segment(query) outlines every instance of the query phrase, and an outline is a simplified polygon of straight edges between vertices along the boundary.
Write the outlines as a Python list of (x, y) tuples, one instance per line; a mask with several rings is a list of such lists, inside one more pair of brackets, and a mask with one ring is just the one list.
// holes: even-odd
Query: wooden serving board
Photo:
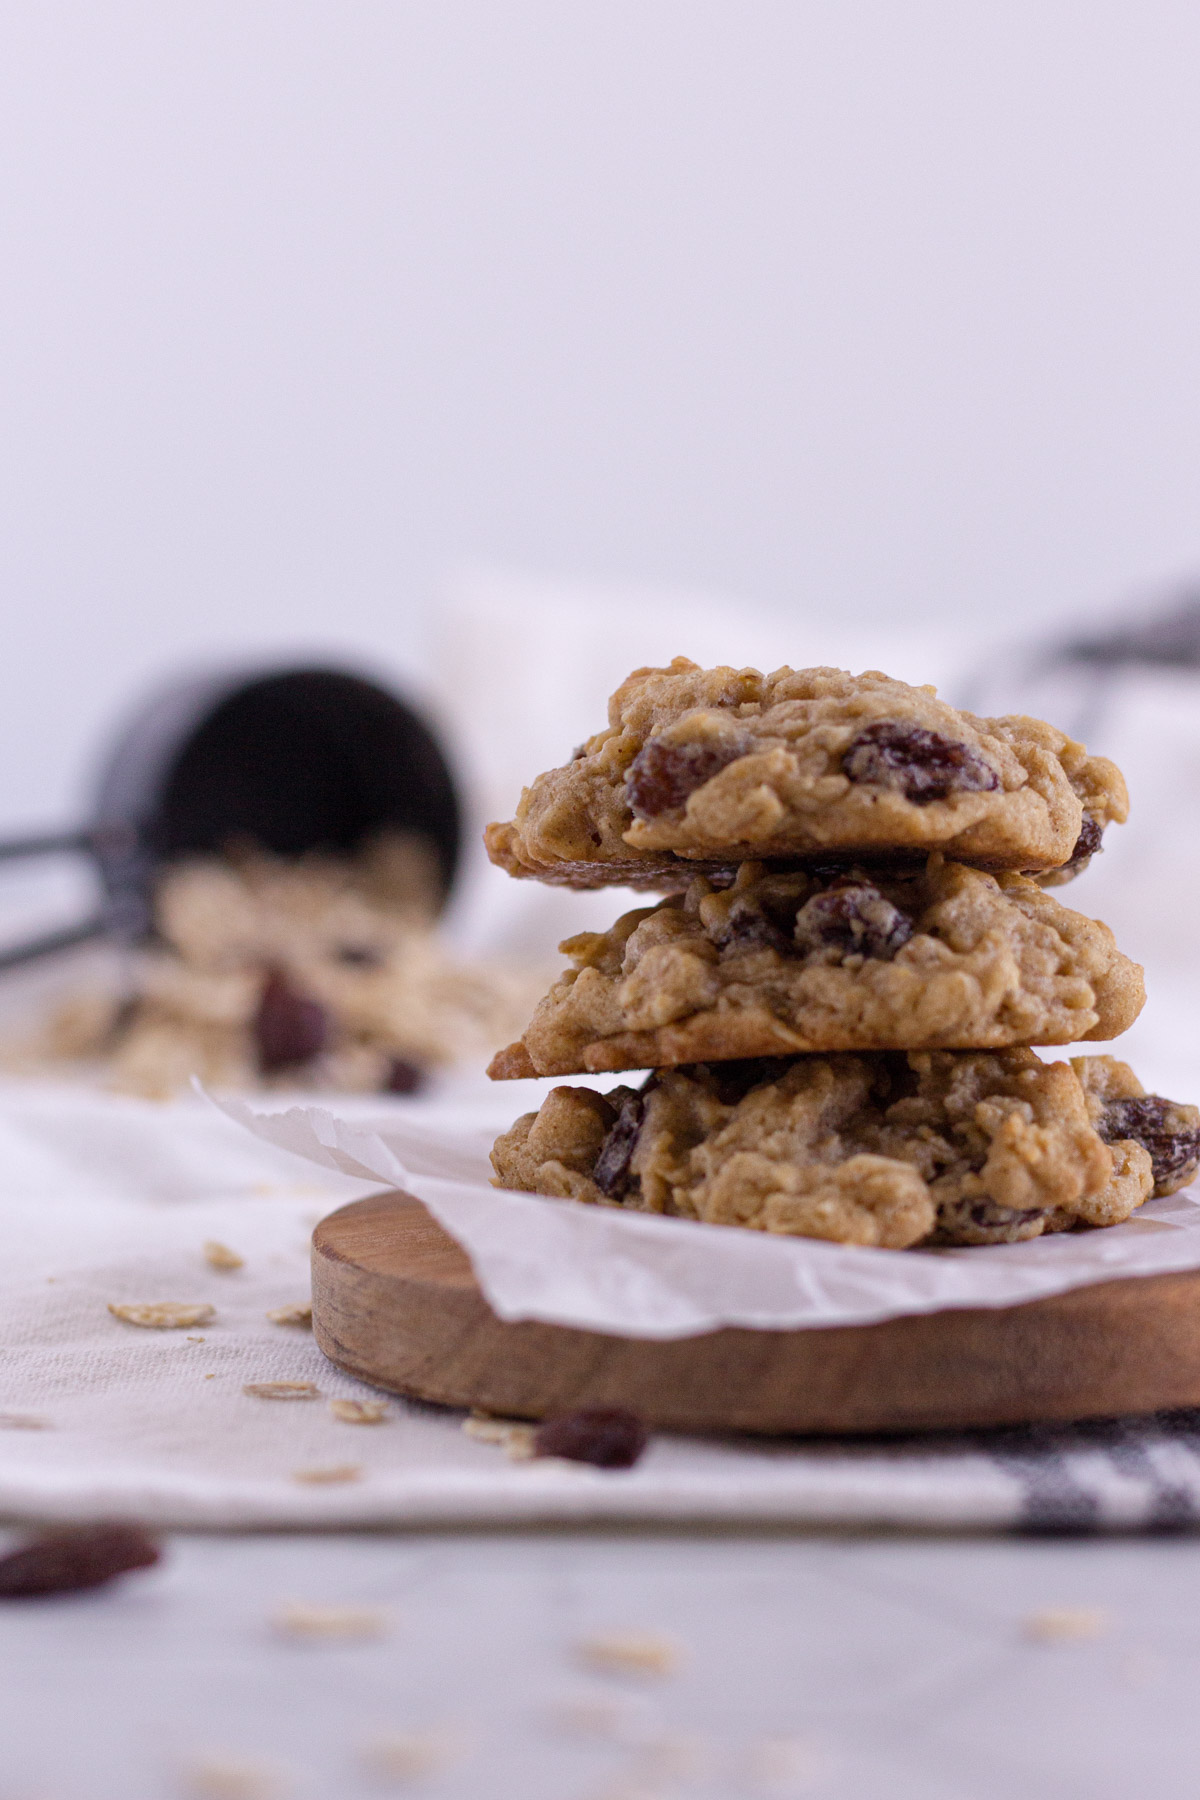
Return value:
[(479, 1290), (466, 1254), (414, 1197), (390, 1191), (345, 1206), (319, 1224), (313, 1238), (313, 1320), (317, 1343), (335, 1364), (369, 1383), (399, 1394), (516, 1417), (538, 1418), (584, 1407), (627, 1407), (655, 1426), (686, 1431), (732, 1430), (771, 1434), (891, 1432), (1103, 1417), (1200, 1404), (1200, 1271), (1109, 1281), (1012, 1308), (945, 1311), (860, 1327), (765, 1331), (734, 1328), (674, 1341), (639, 1340), (535, 1322), (502, 1323)]

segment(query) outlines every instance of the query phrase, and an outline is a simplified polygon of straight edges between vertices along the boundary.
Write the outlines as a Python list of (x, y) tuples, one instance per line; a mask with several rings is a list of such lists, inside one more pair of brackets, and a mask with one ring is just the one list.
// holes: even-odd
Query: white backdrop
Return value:
[[(1155, 594), (1200, 565), (1200, 302), (1199, 13), (1183, 4), (833, 0), (623, 0), (567, 8), (548, 0), (207, 0), (203, 7), (20, 0), (0, 17), (0, 827), (76, 817), (103, 742), (130, 701), (184, 664), (300, 653), (367, 661), (435, 699), (471, 792), (473, 824), (511, 809), (519, 784), (600, 722), (604, 694), (628, 667), (684, 650), (708, 660), (872, 663), (956, 690), (990, 645)], [(1137, 819), (1073, 896), (1160, 968), (1137, 1054), (1183, 1038), (1200, 972), (1187, 921), (1200, 756), (1190, 691), (1151, 685), (1105, 720), (1101, 744), (1130, 766)], [(613, 904), (507, 884), (477, 860), (454, 914), (460, 941), (474, 948), (547, 948), (563, 932), (610, 918)], [(74, 906), (58, 870), (0, 871), (0, 925)]]
[(183, 658), (284, 646), (342, 647), (421, 669), (447, 571), (467, 561), (567, 578), (671, 586), (782, 613), (788, 627), (979, 620), (990, 631), (1125, 598), (1197, 565), (1200, 471), (1198, 11), (1179, 0), (905, 0), (608, 0), (596, 7), (537, 0), (225, 0), (165, 8), (136, 0), (13, 0), (0, 19), (0, 595), (0, 820), (37, 820), (73, 807), (95, 746), (125, 698)]

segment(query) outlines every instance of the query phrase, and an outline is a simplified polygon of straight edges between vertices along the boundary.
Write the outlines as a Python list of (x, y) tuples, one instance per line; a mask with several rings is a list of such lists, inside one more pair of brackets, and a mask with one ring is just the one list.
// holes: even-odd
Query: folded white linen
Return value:
[[(461, 1414), (392, 1401), (381, 1424), (346, 1424), (331, 1411), (331, 1399), (377, 1397), (323, 1359), (308, 1330), (269, 1323), (267, 1312), (308, 1299), (308, 1237), (316, 1219), (364, 1186), (311, 1167), (239, 1130), (198, 1097), (158, 1106), (57, 1084), (0, 1086), (0, 1212), (5, 1250), (0, 1265), (0, 1517), (75, 1517), (121, 1514), (179, 1526), (331, 1526), (620, 1517), (823, 1518), (902, 1518), (1011, 1518), (1020, 1498), (1017, 1483), (971, 1456), (969, 1486), (938, 1496), (908, 1474), (885, 1498), (854, 1475), (854, 1459), (781, 1460), (775, 1448), (658, 1439), (635, 1471), (614, 1474), (557, 1461), (511, 1463), (498, 1448), (464, 1435)], [(142, 1329), (113, 1317), (108, 1305), (166, 1301), (212, 1305), (212, 1322), (177, 1330)], [(318, 1398), (283, 1401), (247, 1396), (244, 1386), (264, 1382), (310, 1383)], [(244, 1259), (240, 1269), (213, 1269), (203, 1247), (215, 1240)]]
[[(1181, 1423), (920, 1438), (900, 1444), (767, 1442), (657, 1436), (633, 1471), (604, 1471), (556, 1461), (508, 1462), (499, 1448), (464, 1435), (461, 1414), (390, 1400), (381, 1424), (346, 1424), (330, 1410), (331, 1399), (379, 1397), (325, 1362), (308, 1331), (269, 1323), (267, 1312), (308, 1298), (307, 1241), (315, 1219), (364, 1190), (364, 1184), (305, 1164), (241, 1131), (197, 1096), (160, 1106), (57, 1084), (0, 1084), (0, 1518), (140, 1517), (153, 1524), (212, 1528), (402, 1526), (437, 1523), (634, 1520), (986, 1527), (1056, 1524), (1125, 1528), (1200, 1519), (1200, 1447)], [(108, 1305), (168, 1301), (213, 1305), (212, 1323), (170, 1331), (144, 1330), (112, 1317)], [(287, 1402), (245, 1395), (248, 1383), (312, 1383), (319, 1396)], [(434, 1129), (448, 1102), (396, 1101), (393, 1114)], [(244, 1258), (240, 1270), (211, 1268), (203, 1247), (215, 1239)]]

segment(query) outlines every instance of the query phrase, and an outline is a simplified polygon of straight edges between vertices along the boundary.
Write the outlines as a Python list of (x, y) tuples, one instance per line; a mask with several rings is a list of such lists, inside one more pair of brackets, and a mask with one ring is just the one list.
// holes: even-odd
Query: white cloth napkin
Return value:
[[(382, 1424), (344, 1424), (330, 1411), (330, 1399), (378, 1397), (325, 1362), (308, 1331), (268, 1323), (265, 1312), (308, 1297), (308, 1237), (316, 1218), (367, 1188), (255, 1140), (196, 1096), (164, 1107), (57, 1084), (0, 1085), (0, 1516), (41, 1519), (133, 1514), (153, 1523), (214, 1528), (396, 1526), (438, 1522), (637, 1519), (955, 1526), (1073, 1524), (1093, 1527), (1191, 1523), (1200, 1513), (1200, 1459), (1185, 1422), (880, 1443), (656, 1438), (635, 1470), (614, 1473), (556, 1461), (509, 1462), (501, 1449), (465, 1435), (462, 1415), (391, 1400)], [(212, 1324), (180, 1331), (148, 1331), (114, 1319), (107, 1304), (169, 1300), (214, 1305)], [(319, 1398), (285, 1401), (247, 1397), (243, 1386), (266, 1381), (312, 1382)], [(207, 1240), (219, 1241), (245, 1258), (241, 1270), (215, 1271), (204, 1259)], [(418, 1113), (424, 1102), (395, 1102), (397, 1115)]]

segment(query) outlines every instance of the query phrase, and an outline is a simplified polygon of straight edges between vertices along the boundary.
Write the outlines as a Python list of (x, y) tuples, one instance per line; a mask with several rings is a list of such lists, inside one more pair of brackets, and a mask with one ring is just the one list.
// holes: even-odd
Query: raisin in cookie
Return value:
[(1040, 872), (1082, 866), (1107, 822), (1127, 817), (1127, 795), (1119, 770), (1041, 721), (1020, 717), (983, 720), (949, 707), (928, 687), (915, 688), (874, 671), (856, 677), (836, 669), (705, 670), (679, 657), (666, 669), (638, 669), (609, 701), (610, 726), (579, 747), (569, 764), (541, 775), (523, 792), (515, 821), (487, 829), (489, 855), (510, 873), (580, 887), (619, 884), (678, 889), (696, 868), (715, 873), (745, 859), (872, 859), (885, 854), (920, 858), (931, 849), (979, 866)]
[(1090, 1114), (1093, 1104), (1111, 1107), (1117, 1087), (1136, 1083), (1128, 1072), (1091, 1074), (1087, 1064), (1043, 1063), (1027, 1048), (990, 1053), (931, 1052), (817, 1056), (694, 1066), (657, 1072), (637, 1091), (620, 1087), (605, 1095), (580, 1087), (556, 1087), (536, 1114), (526, 1114), (493, 1146), (492, 1159), (500, 1186), (714, 1223), (883, 1248), (1010, 1243), (1081, 1225), (1108, 1226), (1126, 1219), (1155, 1188), (1154, 1149), (1183, 1178), (1173, 1145), (1182, 1136), (1195, 1151), (1197, 1109), (1164, 1105), (1149, 1140), (1123, 1117), (1107, 1143)]
[(814, 1051), (939, 1048), (982, 1049), (1114, 1038), (1133, 1024), (1145, 1000), (1141, 968), (1118, 950), (1109, 927), (1069, 910), (1022, 875), (991, 874), (933, 856), (923, 872), (770, 873), (762, 863), (744, 863), (731, 889), (720, 890), (698, 877), (683, 896), (625, 914), (608, 933), (582, 933), (560, 946), (574, 964), (543, 999), (521, 1041), (498, 1053), (488, 1072), (496, 1079), (606, 1071)]
[(1155, 1197), (1169, 1196), (1192, 1180), (1200, 1166), (1200, 1108), (1147, 1094), (1129, 1066), (1109, 1055), (1072, 1059), (1072, 1066), (1084, 1090), (1091, 1122), (1104, 1141), (1116, 1147), (1130, 1140), (1142, 1146), (1151, 1158)]

